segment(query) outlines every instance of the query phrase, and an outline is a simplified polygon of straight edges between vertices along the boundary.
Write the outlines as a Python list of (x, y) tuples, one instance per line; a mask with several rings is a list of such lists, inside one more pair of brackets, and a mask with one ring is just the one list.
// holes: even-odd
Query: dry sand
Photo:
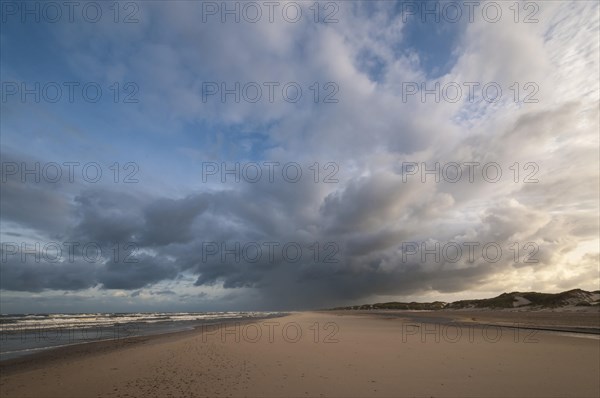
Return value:
[[(3, 362), (1, 366), (0, 393), (1, 397), (193, 397), (197, 396), (340, 397), (439, 397), (443, 396), (462, 397), (600, 397), (600, 341), (598, 336), (525, 331), (495, 327), (463, 326), (458, 329), (442, 324), (427, 324), (396, 317), (389, 318), (348, 312), (344, 313), (300, 313), (250, 324), (240, 324), (163, 336), (139, 338), (110, 343), (100, 343), (54, 350), (34, 358)], [(256, 336), (259, 327), (263, 335)]]

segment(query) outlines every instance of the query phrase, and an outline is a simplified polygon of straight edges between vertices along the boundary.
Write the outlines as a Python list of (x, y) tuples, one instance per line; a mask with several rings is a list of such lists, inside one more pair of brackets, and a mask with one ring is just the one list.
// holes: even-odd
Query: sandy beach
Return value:
[(457, 397), (594, 397), (600, 395), (600, 341), (597, 335), (588, 335), (512, 329), (477, 325), (453, 327), (443, 324), (415, 322), (415, 318), (389, 317), (360, 313), (305, 312), (268, 320), (205, 327), (197, 330), (160, 336), (133, 338), (111, 342), (95, 343), (52, 350), (38, 356), (3, 362), (0, 389), (2, 397), (192, 397), (198, 396), (339, 397)]

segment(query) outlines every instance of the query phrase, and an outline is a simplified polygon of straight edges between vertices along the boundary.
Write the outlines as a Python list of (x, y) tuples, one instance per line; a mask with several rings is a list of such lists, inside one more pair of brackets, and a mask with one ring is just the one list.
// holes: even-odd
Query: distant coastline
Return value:
[(558, 293), (518, 292), (504, 293), (496, 297), (484, 299), (462, 300), (448, 303), (440, 301), (428, 302), (392, 302), (358, 305), (332, 308), (328, 310), (425, 310), (429, 311), (442, 310), (473, 310), (477, 309), (490, 310), (524, 310), (541, 311), (579, 310), (584, 311), (585, 308), (600, 310), (600, 290), (590, 292), (580, 289), (574, 289)]

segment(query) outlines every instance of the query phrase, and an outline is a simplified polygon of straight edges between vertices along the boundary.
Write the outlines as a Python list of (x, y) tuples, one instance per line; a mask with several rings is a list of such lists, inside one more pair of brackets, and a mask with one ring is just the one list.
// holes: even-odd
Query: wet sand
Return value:
[(254, 322), (205, 327), (199, 330), (152, 337), (145, 337), (56, 349), (34, 357), (0, 363), (0, 396), (5, 397), (193, 397), (199, 396), (338, 397), (416, 397), (462, 397), (596, 397), (600, 395), (600, 339), (595, 335), (573, 334), (526, 330), (473, 324), (452, 325), (447, 322), (416, 322), (414, 317), (350, 312), (315, 312), (295, 313), (285, 317)]

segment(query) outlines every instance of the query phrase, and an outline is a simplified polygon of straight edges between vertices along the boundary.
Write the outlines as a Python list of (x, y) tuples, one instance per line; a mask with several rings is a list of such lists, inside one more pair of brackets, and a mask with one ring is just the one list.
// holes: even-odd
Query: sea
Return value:
[(198, 326), (252, 319), (262, 319), (278, 317), (286, 314), (275, 312), (156, 312), (152, 313), (64, 313), (42, 314), (0, 314), (0, 361), (16, 358), (54, 348), (78, 344), (84, 344), (96, 341), (115, 340), (138, 336), (161, 334), (194, 329)]

